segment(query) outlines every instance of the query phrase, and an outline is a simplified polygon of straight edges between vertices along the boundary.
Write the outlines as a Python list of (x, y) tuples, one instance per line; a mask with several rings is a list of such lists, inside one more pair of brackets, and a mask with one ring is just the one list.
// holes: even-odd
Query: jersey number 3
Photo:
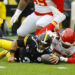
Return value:
[(34, 2), (40, 6), (47, 6), (46, 0), (34, 0)]

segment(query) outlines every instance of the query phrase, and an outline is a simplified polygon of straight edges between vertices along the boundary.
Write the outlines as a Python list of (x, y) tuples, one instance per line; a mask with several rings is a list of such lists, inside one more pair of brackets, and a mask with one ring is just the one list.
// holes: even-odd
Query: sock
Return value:
[(55, 32), (59, 32), (61, 30), (59, 29), (55, 29)]
[(35, 35), (37, 35), (41, 29), (36, 29)]
[(52, 31), (55, 27), (57, 24), (57, 22), (56, 21), (52, 21), (52, 22), (44, 27), (39, 31), (37, 35), (41, 34), (42, 33), (47, 31), (45, 30), (49, 30)]
[(4, 57), (7, 53), (9, 51), (6, 50), (2, 50), (4, 51), (0, 52), (0, 59)]
[(6, 55), (7, 59), (8, 58), (10, 57), (10, 53), (9, 51)]

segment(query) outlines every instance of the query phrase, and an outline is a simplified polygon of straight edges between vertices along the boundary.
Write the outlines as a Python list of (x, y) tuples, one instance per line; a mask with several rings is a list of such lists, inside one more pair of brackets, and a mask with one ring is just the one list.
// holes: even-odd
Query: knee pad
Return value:
[(17, 31), (17, 35), (23, 37), (27, 35), (29, 33), (27, 32), (23, 32), (22, 30), (18, 29)]

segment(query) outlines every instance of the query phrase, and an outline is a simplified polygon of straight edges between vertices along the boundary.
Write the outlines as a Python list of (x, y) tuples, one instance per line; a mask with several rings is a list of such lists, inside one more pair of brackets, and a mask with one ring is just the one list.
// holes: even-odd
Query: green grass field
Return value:
[(75, 64), (69, 64), (61, 63), (57, 65), (49, 65), (45, 64), (31, 63), (8, 63), (6, 59), (2, 59), (4, 60), (0, 60), (0, 67), (2, 66), (5, 68), (0, 68), (0, 74), (1, 75), (75, 75)]
[[(7, 62), (7, 58), (3, 58), (5, 59), (1, 59), (0, 62), (0, 75), (75, 75), (75, 64), (69, 64), (61, 63), (57, 65), (51, 65), (45, 64), (31, 63), (9, 63)], [(11, 39), (16, 39), (16, 37), (7, 37), (9, 36), (5, 37)], [(8, 22), (9, 20), (11, 18), (8, 18)]]
[[(75, 75), (75, 64), (72, 64), (60, 63), (56, 65), (45, 64), (41, 63), (9, 63), (7, 62), (7, 58), (4, 58), (0, 60), (0, 75)], [(16, 37), (8, 37), (8, 36), (5, 38), (16, 39)], [(2, 50), (1, 48), (0, 51)]]
[[(34, 63), (9, 63), (7, 62), (7, 58), (4, 58), (0, 60), (0, 75), (75, 75), (75, 64), (72, 64), (60, 63), (56, 65), (52, 65), (48, 64), (50, 65), (46, 64), (44, 64), (40, 63), (42, 64)], [(15, 0), (9, 0), (9, 4), (14, 4), (15, 5), (16, 4)], [(7, 20), (8, 25), (10, 25), (10, 21), (11, 17), (8, 17)], [(16, 39), (16, 37), (15, 37), (7, 37), (5, 38)], [(0, 51), (2, 50), (1, 48)], [(9, 27), (10, 29), (10, 26)]]

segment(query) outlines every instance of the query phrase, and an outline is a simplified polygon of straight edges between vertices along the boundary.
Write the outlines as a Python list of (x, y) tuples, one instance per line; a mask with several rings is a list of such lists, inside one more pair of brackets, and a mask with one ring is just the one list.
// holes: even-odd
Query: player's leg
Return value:
[(6, 50), (4, 50), (0, 52), (0, 58), (1, 60), (4, 56), (5, 58), (5, 55), (9, 52)]
[(36, 23), (35, 25), (36, 21), (41, 17), (39, 16), (38, 16), (33, 13), (27, 17), (23, 22), (21, 26), (18, 28), (17, 32), (18, 36), (22, 36), (23, 37), (30, 33), (34, 32), (36, 29)]
[[(40, 21), (42, 21), (42, 24), (44, 22), (48, 23), (48, 24), (44, 25), (43, 26), (45, 26), (41, 30), (37, 35), (39, 35), (40, 33), (45, 32), (46, 30), (52, 30), (60, 23), (65, 19), (65, 15), (58, 11), (56, 8), (53, 7), (51, 8), (53, 13), (54, 14), (53, 19), (49, 19), (49, 18), (48, 19), (46, 17), (45, 18), (44, 17), (42, 19), (40, 19), (40, 21), (38, 21), (37, 26), (42, 26), (40, 23)], [(52, 20), (51, 22), (50, 20)], [(47, 21), (47, 20), (49, 20)], [(49, 17), (49, 16), (48, 16)], [(47, 19), (47, 20), (46, 20)], [(46, 20), (46, 21), (45, 20)], [(48, 22), (49, 22), (49, 23)]]
[(9, 51), (4, 49), (4, 50), (0, 52), (0, 59), (1, 59), (6, 56), (8, 59), (10, 56), (10, 52)]
[(12, 40), (4, 39), (5, 38), (0, 38), (0, 48), (3, 48), (7, 50), (10, 50), (12, 44)]
[(54, 17), (50, 15), (46, 15), (44, 16), (37, 21), (36, 24), (37, 29), (41, 29), (42, 28), (48, 24), (52, 21)]
[(37, 35), (43, 27), (50, 23), (53, 19), (53, 16), (49, 15), (46, 15), (42, 17), (36, 22), (36, 31), (35, 35)]
[(0, 52), (0, 59), (4, 57), (5, 56), (9, 57), (10, 55), (9, 51), (11, 47), (12, 43), (12, 40), (9, 40), (8, 38), (8, 40), (1, 37), (0, 40), (0, 48), (3, 48), (4, 50)]
[[(46, 15), (44, 16), (37, 21), (36, 25), (37, 29), (41, 30), (41, 29), (53, 21), (54, 17), (55, 16)], [(59, 23), (55, 28), (54, 30), (59, 29)], [(37, 35), (39, 31), (35, 34)]]

